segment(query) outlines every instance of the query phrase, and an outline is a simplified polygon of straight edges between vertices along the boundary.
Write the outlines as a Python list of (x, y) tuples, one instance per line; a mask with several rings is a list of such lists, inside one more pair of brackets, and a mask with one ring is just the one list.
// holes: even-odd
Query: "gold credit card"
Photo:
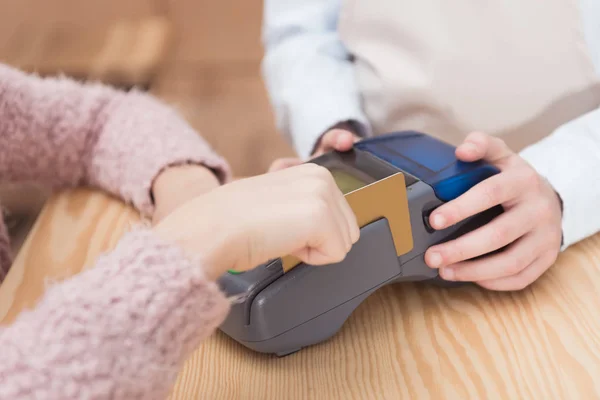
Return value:
[[(345, 196), (357, 219), (358, 224), (361, 228), (379, 219), (386, 218), (389, 224), (397, 255), (400, 256), (412, 250), (414, 244), (413, 240), (405, 179), (403, 173), (397, 173), (389, 177), (348, 192)], [(284, 274), (298, 265), (302, 262), (294, 256), (284, 256), (282, 262)]]

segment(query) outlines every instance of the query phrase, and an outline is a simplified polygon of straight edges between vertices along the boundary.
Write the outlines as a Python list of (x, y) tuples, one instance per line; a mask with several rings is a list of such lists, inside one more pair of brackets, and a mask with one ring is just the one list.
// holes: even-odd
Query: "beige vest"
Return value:
[(600, 106), (600, 83), (586, 49), (577, 0), (547, 0), (543, 1), (511, 0), (480, 2), (469, 0), (343, 0), (338, 29), (343, 41), (355, 58), (355, 70), (365, 111), (376, 134), (397, 130), (412, 129), (425, 132), (457, 145), (470, 132), (476, 130), (502, 137), (515, 151), (542, 138), (564, 123)]

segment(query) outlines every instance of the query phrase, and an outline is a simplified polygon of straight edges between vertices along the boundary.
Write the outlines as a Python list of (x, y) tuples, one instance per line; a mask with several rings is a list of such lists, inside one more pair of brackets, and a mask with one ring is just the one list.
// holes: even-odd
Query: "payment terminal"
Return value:
[(230, 296), (239, 296), (240, 301), (233, 305), (228, 316), (220, 328), (225, 334), (252, 350), (282, 356), (293, 353), (305, 347), (325, 341), (336, 334), (351, 314), (368, 296), (385, 285), (411, 281), (418, 281), (447, 286), (454, 285), (442, 280), (435, 269), (428, 268), (424, 260), (424, 253), (432, 245), (450, 240), (486, 224), (502, 212), (502, 207), (495, 207), (453, 226), (440, 231), (432, 229), (428, 221), (429, 214), (437, 207), (459, 196), (481, 181), (499, 172), (496, 168), (482, 161), (467, 163), (457, 160), (453, 146), (420, 132), (404, 131), (369, 138), (356, 143), (352, 151), (328, 153), (310, 161), (328, 168), (356, 216), (361, 230), (359, 239), (342, 262), (325, 266), (307, 265), (290, 256), (284, 256), (242, 273), (228, 272), (219, 279), (219, 286)]

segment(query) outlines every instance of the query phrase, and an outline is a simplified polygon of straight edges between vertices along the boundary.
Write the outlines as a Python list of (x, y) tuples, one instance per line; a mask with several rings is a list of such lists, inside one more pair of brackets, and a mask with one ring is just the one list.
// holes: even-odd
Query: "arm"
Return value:
[(263, 73), (275, 114), (278, 128), (290, 138), (301, 157), (308, 157), (321, 135), (334, 125), (346, 121), (352, 121), (360, 127), (358, 134), (365, 135), (369, 133), (368, 122), (360, 107), (360, 100), (350, 57), (339, 38), (336, 30), (339, 10), (338, 0), (265, 0), (263, 30), (263, 40), (266, 53), (263, 62)]
[(64, 400), (85, 398), (104, 399), (166, 399), (185, 360), (222, 322), (229, 308), (229, 303), (211, 279), (207, 278), (211, 269), (203, 269), (182, 254), (182, 250), (163, 241), (151, 231), (138, 230), (128, 233), (113, 252), (100, 259), (95, 267), (49, 289), (36, 308), (28, 312), (23, 312), (11, 326), (0, 329), (0, 346), (2, 353), (0, 364), (0, 398), (17, 400), (29, 398), (60, 399)]
[(0, 330), (0, 398), (17, 400), (32, 398), (71, 400), (85, 398), (123, 400), (166, 398), (183, 363), (202, 341), (221, 324), (230, 306), (214, 281), (228, 269), (247, 270), (283, 254), (291, 254), (310, 265), (327, 265), (343, 259), (360, 234), (355, 216), (329, 173), (322, 167), (311, 163), (295, 168), (237, 181), (220, 187), (190, 201), (176, 210), (151, 230), (137, 230), (126, 234), (114, 251), (99, 260), (93, 268), (50, 288), (32, 311), (22, 312), (11, 326)]
[(154, 180), (166, 167), (190, 163), (203, 165), (213, 170), (222, 182), (228, 180), (230, 173), (226, 162), (213, 153), (207, 143), (174, 111), (148, 95), (137, 91), (123, 92), (101, 85), (82, 85), (70, 79), (43, 79), (25, 74), (9, 67), (0, 64), (0, 180), (14, 182), (27, 181), (40, 183), (55, 188), (82, 185), (98, 187), (131, 203), (146, 216), (154, 211), (151, 191)]
[[(532, 165), (537, 172), (549, 181), (561, 198), (563, 210), (562, 228), (563, 232), (563, 250), (575, 243), (600, 231), (600, 214), (597, 210), (600, 200), (600, 187), (597, 183), (600, 172), (600, 109), (596, 109), (560, 127), (548, 137), (522, 151), (521, 156)], [(582, 17), (583, 33), (596, 74), (600, 75), (600, 25), (597, 20), (600, 13), (600, 3), (592, 2), (582, 2)]]
[(562, 222), (563, 236), (563, 250), (575, 243), (600, 231), (600, 214), (597, 208), (600, 203), (600, 185), (597, 184), (600, 171), (600, 110), (595, 110), (562, 126), (551, 135), (522, 151), (521, 156), (532, 165), (538, 173), (546, 178), (560, 196), (563, 204), (563, 218)]

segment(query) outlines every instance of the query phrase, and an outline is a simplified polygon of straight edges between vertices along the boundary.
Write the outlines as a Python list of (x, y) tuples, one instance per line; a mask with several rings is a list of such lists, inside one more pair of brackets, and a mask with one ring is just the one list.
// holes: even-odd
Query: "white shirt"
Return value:
[[(302, 158), (308, 158), (319, 136), (333, 125), (341, 121), (354, 120), (369, 130), (368, 120), (360, 107), (360, 97), (349, 54), (338, 36), (337, 23), (341, 0), (265, 0), (263, 34), (263, 41), (266, 53), (263, 62), (263, 74), (274, 111), (278, 128), (286, 135)], [(563, 229), (564, 241), (563, 250), (572, 244), (600, 231), (600, 140), (600, 110), (595, 110), (562, 126), (544, 139), (523, 150), (520, 155), (547, 179), (563, 200)], [(600, 74), (600, 0), (579, 0), (586, 42), (596, 71)]]

